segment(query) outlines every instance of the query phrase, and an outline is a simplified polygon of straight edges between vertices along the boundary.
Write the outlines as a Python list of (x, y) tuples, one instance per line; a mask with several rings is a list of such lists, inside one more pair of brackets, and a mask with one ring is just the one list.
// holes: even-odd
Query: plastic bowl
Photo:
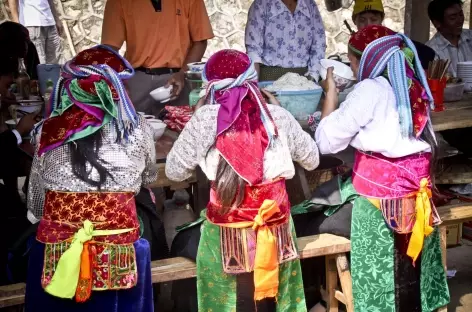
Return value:
[(10, 131), (11, 130), (12, 130), (16, 128), (17, 123), (14, 119), (10, 119), (10, 120), (5, 121), (5, 123)]
[(161, 102), (161, 103), (169, 101), (171, 97), (172, 87), (172, 86), (167, 87), (167, 89), (165, 86), (158, 88), (150, 92), (151, 97), (156, 101)]
[(329, 59), (323, 59), (320, 61), (321, 67), (320, 74), (322, 79), (325, 80), (327, 75), (327, 71), (329, 67), (334, 67), (333, 76), (336, 86), (340, 92), (351, 87), (355, 84), (356, 80), (352, 71), (350, 67), (345, 64), (341, 62)]
[(463, 97), (465, 87), (465, 83), (451, 83), (446, 85), (446, 87), (444, 91), (444, 102), (449, 102), (460, 101)]
[(156, 141), (161, 138), (164, 133), (167, 126), (165, 123), (160, 120), (156, 119), (147, 120), (148, 124), (149, 123), (153, 130), (153, 139)]
[[(317, 109), (323, 92), (321, 88), (320, 89), (301, 91), (277, 91), (276, 96), (279, 101), (283, 107), (291, 113), (295, 118), (295, 119), (303, 121), (308, 119)], [(261, 88), (265, 88), (274, 82), (260, 82), (259, 85)]]
[(195, 73), (199, 73), (203, 72), (204, 68), (206, 63), (204, 62), (193, 62), (195, 63), (191, 63), (187, 64), (189, 71)]
[(17, 106), (17, 110), (20, 110), (27, 113), (35, 113), (40, 111), (42, 107), (43, 103), (41, 102), (34, 102), (36, 103), (26, 104), (21, 104)]

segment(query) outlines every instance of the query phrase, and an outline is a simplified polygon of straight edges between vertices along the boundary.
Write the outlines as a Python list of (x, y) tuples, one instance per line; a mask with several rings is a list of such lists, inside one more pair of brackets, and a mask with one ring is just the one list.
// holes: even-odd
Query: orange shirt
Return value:
[(150, 0), (108, 0), (105, 8), (101, 43), (115, 47), (120, 47), (126, 42), (126, 57), (133, 67), (158, 68), (162, 67), (173, 68), (181, 68), (192, 42), (205, 40), (213, 38), (213, 33), (205, 5), (203, 0), (162, 0), (162, 12), (156, 12)]

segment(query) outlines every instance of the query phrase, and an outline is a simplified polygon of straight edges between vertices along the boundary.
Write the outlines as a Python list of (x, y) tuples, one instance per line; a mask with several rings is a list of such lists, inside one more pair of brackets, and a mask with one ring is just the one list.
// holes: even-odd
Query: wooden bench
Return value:
[[(347, 260), (346, 253), (350, 251), (350, 242), (348, 239), (329, 234), (318, 235), (298, 238), (298, 246), (301, 259), (323, 256), (325, 256), (341, 264)], [(152, 283), (160, 283), (196, 277), (196, 266), (194, 262), (185, 258), (179, 257), (162, 260), (153, 261), (151, 267)], [(23, 283), (0, 287), (0, 308), (16, 305), (24, 304), (25, 284)], [(327, 293), (333, 293), (333, 299), (337, 284), (337, 279), (336, 266), (330, 266), (330, 271), (326, 273), (330, 278), (330, 283), (328, 283), (328, 289)], [(338, 291), (339, 293), (338, 297), (345, 298), (352, 298), (352, 294), (344, 294)], [(342, 286), (350, 284), (350, 274), (348, 275), (349, 280), (341, 279)], [(348, 277), (340, 274), (341, 278)], [(343, 299), (343, 302), (347, 300)]]
[[(347, 306), (347, 311), (353, 311), (352, 300), (352, 284), (350, 271), (347, 260), (346, 253), (350, 251), (350, 240), (330, 234), (322, 234), (318, 235), (298, 238), (298, 246), (301, 259), (324, 256), (326, 259), (326, 292), (325, 296), (326, 300), (329, 305), (329, 311), (334, 312), (338, 310), (338, 300)], [(153, 283), (160, 283), (196, 277), (196, 267), (194, 262), (185, 258), (179, 257), (156, 261), (152, 261), (152, 279)], [(472, 220), (472, 204), (462, 203), (464, 204), (448, 205), (439, 207), (438, 211), (443, 221), (441, 228), (442, 240), (442, 247), (445, 251), (446, 246), (445, 241), (446, 225), (455, 224)], [(0, 287), (0, 308), (24, 304), (25, 284), (20, 283)], [(338, 275), (341, 286), (342, 291), (338, 291)], [(445, 257), (446, 253), (443, 251), (443, 259), (445, 265)], [(439, 311), (447, 311), (447, 308), (443, 308)]]

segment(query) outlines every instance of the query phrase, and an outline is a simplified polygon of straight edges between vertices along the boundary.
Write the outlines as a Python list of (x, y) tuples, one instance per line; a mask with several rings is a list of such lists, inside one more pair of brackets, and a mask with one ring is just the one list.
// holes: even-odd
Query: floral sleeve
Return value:
[(255, 0), (252, 4), (249, 10), (248, 15), (248, 20), (246, 25), (245, 36), (246, 47), (247, 53), (252, 60), (256, 63), (262, 63), (262, 58), (264, 42), (265, 19), (263, 5), (262, 1)]
[(316, 132), (316, 128), (317, 128), (321, 120), (321, 111), (318, 111), (313, 114), (309, 116), (308, 123), (310, 129), (313, 133)]
[(320, 60), (325, 58), (326, 49), (327, 47), (326, 42), (326, 38), (324, 25), (319, 11), (317, 5), (315, 1), (312, 2), (313, 6), (312, 21), (311, 31), (313, 34), (313, 40), (311, 46), (310, 52), (309, 67), (309, 74), (316, 80), (318, 80), (320, 76)]

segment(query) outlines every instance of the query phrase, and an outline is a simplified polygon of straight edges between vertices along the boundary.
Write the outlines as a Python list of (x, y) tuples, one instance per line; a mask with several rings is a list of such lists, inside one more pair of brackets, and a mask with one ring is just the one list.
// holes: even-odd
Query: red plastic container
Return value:
[(428, 83), (434, 100), (435, 107), (434, 111), (437, 112), (443, 111), (445, 109), (444, 104), (444, 91), (446, 87), (447, 81), (446, 77), (441, 79), (428, 79)]

